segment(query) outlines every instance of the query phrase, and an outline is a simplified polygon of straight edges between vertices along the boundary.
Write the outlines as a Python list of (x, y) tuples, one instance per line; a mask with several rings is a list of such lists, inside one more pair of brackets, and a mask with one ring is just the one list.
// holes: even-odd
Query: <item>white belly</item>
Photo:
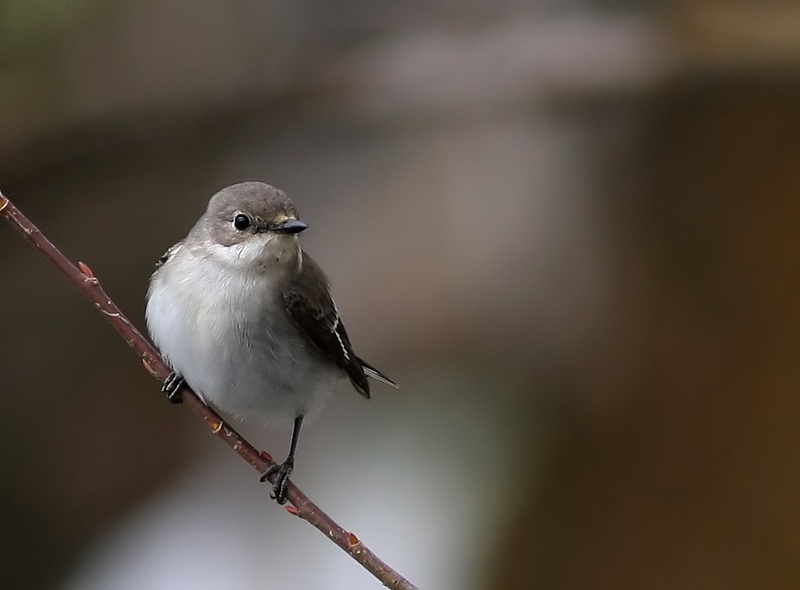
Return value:
[(255, 417), (264, 421), (275, 419), (291, 419), (300, 414), (314, 413), (333, 389), (340, 374), (303, 335), (284, 311), (275, 288), (263, 275), (249, 276), (229, 267), (224, 270), (212, 259), (189, 258), (188, 252), (186, 257), (175, 256), (153, 275), (148, 296), (146, 315), (150, 334), (167, 362), (208, 404), (229, 415), (245, 418)]

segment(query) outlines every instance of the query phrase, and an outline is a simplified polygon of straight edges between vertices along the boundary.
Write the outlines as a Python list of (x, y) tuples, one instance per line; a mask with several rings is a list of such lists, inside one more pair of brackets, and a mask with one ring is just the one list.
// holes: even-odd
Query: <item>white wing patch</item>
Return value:
[(340, 322), (340, 317), (335, 303), (331, 298), (331, 301), (335, 315), (335, 320), (331, 328), (337, 339), (346, 360), (350, 362), (350, 356), (344, 343), (341, 335), (338, 331), (338, 327)]

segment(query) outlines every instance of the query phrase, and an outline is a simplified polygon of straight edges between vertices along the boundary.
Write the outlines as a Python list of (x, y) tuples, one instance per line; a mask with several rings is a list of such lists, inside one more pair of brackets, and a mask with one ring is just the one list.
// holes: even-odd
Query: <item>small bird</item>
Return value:
[(151, 277), (147, 295), (146, 318), (149, 334), (174, 373), (163, 383), (171, 401), (180, 402), (179, 388), (184, 380), (207, 404), (230, 416), (245, 419), (294, 419), (290, 448), (286, 459), (263, 474), (261, 480), (277, 472), (272, 496), (280, 504), (285, 503), (289, 477), (293, 470), (298, 437), (304, 417), (319, 410), (340, 379), (347, 377), (360, 395), (370, 398), (369, 376), (397, 388), (396, 383), (356, 355), (332, 297), (326, 274), (302, 248), (297, 235), (308, 228), (284, 192), (262, 182), (244, 182), (223, 188), (211, 198), (206, 211), (183, 240), (175, 244), (160, 258)]

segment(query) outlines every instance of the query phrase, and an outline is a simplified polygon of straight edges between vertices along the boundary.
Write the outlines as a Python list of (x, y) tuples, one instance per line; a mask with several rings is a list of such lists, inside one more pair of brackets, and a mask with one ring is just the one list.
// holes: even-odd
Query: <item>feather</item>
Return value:
[(330, 360), (346, 373), (355, 389), (365, 397), (370, 398), (369, 376), (393, 385), (392, 381), (370, 366), (365, 364), (354, 352), (345, 327), (339, 315), (330, 293), (328, 280), (322, 270), (311, 257), (304, 253), (302, 268), (288, 281), (283, 296), (284, 308), (304, 335)]

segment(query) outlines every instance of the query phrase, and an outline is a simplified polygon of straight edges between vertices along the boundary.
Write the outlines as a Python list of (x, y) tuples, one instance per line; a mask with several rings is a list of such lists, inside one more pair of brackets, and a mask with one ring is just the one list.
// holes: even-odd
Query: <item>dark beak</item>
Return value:
[(308, 228), (307, 224), (302, 221), (295, 219), (291, 219), (279, 224), (269, 226), (268, 230), (276, 233), (289, 234), (295, 234), (303, 231)]

